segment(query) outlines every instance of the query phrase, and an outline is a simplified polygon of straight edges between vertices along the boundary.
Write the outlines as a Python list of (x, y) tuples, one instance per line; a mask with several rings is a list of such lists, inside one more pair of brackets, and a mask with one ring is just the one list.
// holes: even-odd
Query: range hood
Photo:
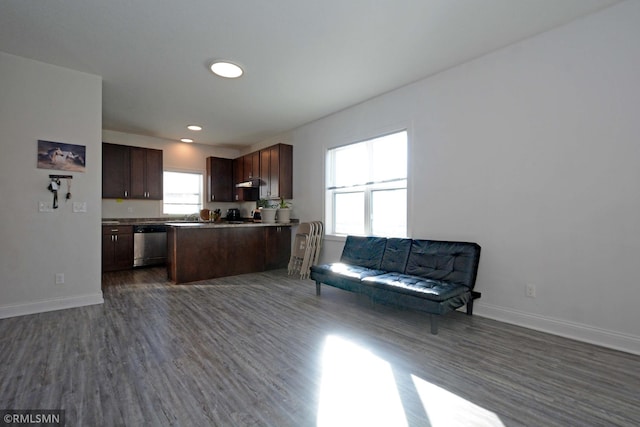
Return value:
[(238, 183), (234, 186), (237, 188), (259, 188), (260, 186), (260, 178), (250, 178), (249, 180)]

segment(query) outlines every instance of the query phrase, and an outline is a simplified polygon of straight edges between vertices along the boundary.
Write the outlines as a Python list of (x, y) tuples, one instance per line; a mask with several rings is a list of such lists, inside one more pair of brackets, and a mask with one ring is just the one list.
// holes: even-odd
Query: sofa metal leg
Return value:
[(431, 334), (435, 334), (434, 335), (438, 334), (438, 315), (432, 314), (430, 314)]
[(321, 292), (321, 283), (317, 281), (315, 282), (316, 284), (316, 296), (320, 296)]
[(480, 298), (482, 294), (479, 292), (475, 291), (471, 291), (471, 298), (469, 302), (467, 303), (466, 314), (468, 315), (472, 315), (473, 311), (473, 303), (475, 299), (479, 299)]

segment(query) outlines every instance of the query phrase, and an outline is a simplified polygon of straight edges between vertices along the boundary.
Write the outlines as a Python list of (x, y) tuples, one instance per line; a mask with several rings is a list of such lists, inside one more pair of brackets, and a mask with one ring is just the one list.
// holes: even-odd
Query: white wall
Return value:
[[(101, 77), (54, 66), (11, 55), (0, 53), (0, 142), (3, 152), (0, 158), (0, 185), (3, 205), (0, 211), (0, 240), (1, 244), (0, 271), (0, 318), (62, 308), (102, 303), (101, 281), (100, 198), (101, 166)], [(37, 169), (37, 141), (40, 139), (86, 146), (86, 172), (82, 173)], [(83, 201), (87, 203), (87, 213), (72, 213), (72, 202), (66, 203), (62, 192), (58, 209), (51, 213), (39, 213), (38, 201), (52, 202), (52, 194), (47, 189), (50, 174), (72, 174), (72, 201)], [(65, 284), (55, 285), (55, 273), (65, 274)]]
[[(103, 141), (109, 143), (157, 149), (163, 150), (163, 166), (164, 170), (201, 173), (205, 176), (206, 166), (206, 157), (236, 158), (241, 154), (236, 149), (222, 148), (198, 144), (189, 144), (158, 138), (125, 133), (108, 130), (103, 130)], [(103, 199), (102, 204), (103, 218), (159, 218), (165, 216), (162, 211), (162, 201)], [(249, 216), (250, 210), (256, 207), (254, 203), (247, 207), (245, 203), (205, 203), (206, 207), (210, 209), (220, 209), (224, 214), (229, 207), (237, 207), (241, 208), (245, 216)]]
[[(477, 288), (483, 295), (474, 313), (640, 354), (640, 311), (636, 309), (640, 296), (635, 264), (640, 258), (640, 121), (637, 116), (640, 109), (640, 2), (626, 2), (369, 101), (297, 129), (288, 135), (294, 148), (294, 180), (296, 187), (296, 208), (301, 221), (320, 219), (323, 211), (324, 154), (327, 148), (407, 126), (410, 133), (409, 225), (412, 237), (475, 241), (483, 246)], [(338, 259), (343, 242), (327, 239), (322, 257), (326, 261)], [(525, 298), (525, 284), (537, 286), (537, 298)]]

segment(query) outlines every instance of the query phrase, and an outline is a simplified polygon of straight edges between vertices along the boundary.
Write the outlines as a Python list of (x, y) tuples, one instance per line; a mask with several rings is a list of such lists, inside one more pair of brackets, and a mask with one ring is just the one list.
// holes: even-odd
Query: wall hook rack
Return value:
[(53, 193), (53, 201), (52, 208), (57, 210), (58, 206), (58, 191), (60, 188), (60, 179), (67, 179), (67, 190), (66, 198), (67, 200), (71, 198), (71, 194), (69, 190), (70, 186), (70, 180), (74, 177), (70, 175), (55, 175), (51, 174), (49, 177), (50, 181), (49, 186), (46, 188)]

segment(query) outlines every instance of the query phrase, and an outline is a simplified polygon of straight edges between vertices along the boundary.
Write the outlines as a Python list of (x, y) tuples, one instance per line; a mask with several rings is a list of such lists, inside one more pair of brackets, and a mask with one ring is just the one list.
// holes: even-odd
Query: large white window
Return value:
[(370, 235), (392, 237), (405, 237), (407, 233), (407, 131), (403, 131), (328, 150), (327, 157), (326, 210), (327, 233), (338, 235)]
[(199, 213), (203, 206), (203, 175), (199, 173), (192, 173), (164, 171), (163, 176), (163, 186), (164, 190), (163, 203), (163, 214), (190, 214)]

